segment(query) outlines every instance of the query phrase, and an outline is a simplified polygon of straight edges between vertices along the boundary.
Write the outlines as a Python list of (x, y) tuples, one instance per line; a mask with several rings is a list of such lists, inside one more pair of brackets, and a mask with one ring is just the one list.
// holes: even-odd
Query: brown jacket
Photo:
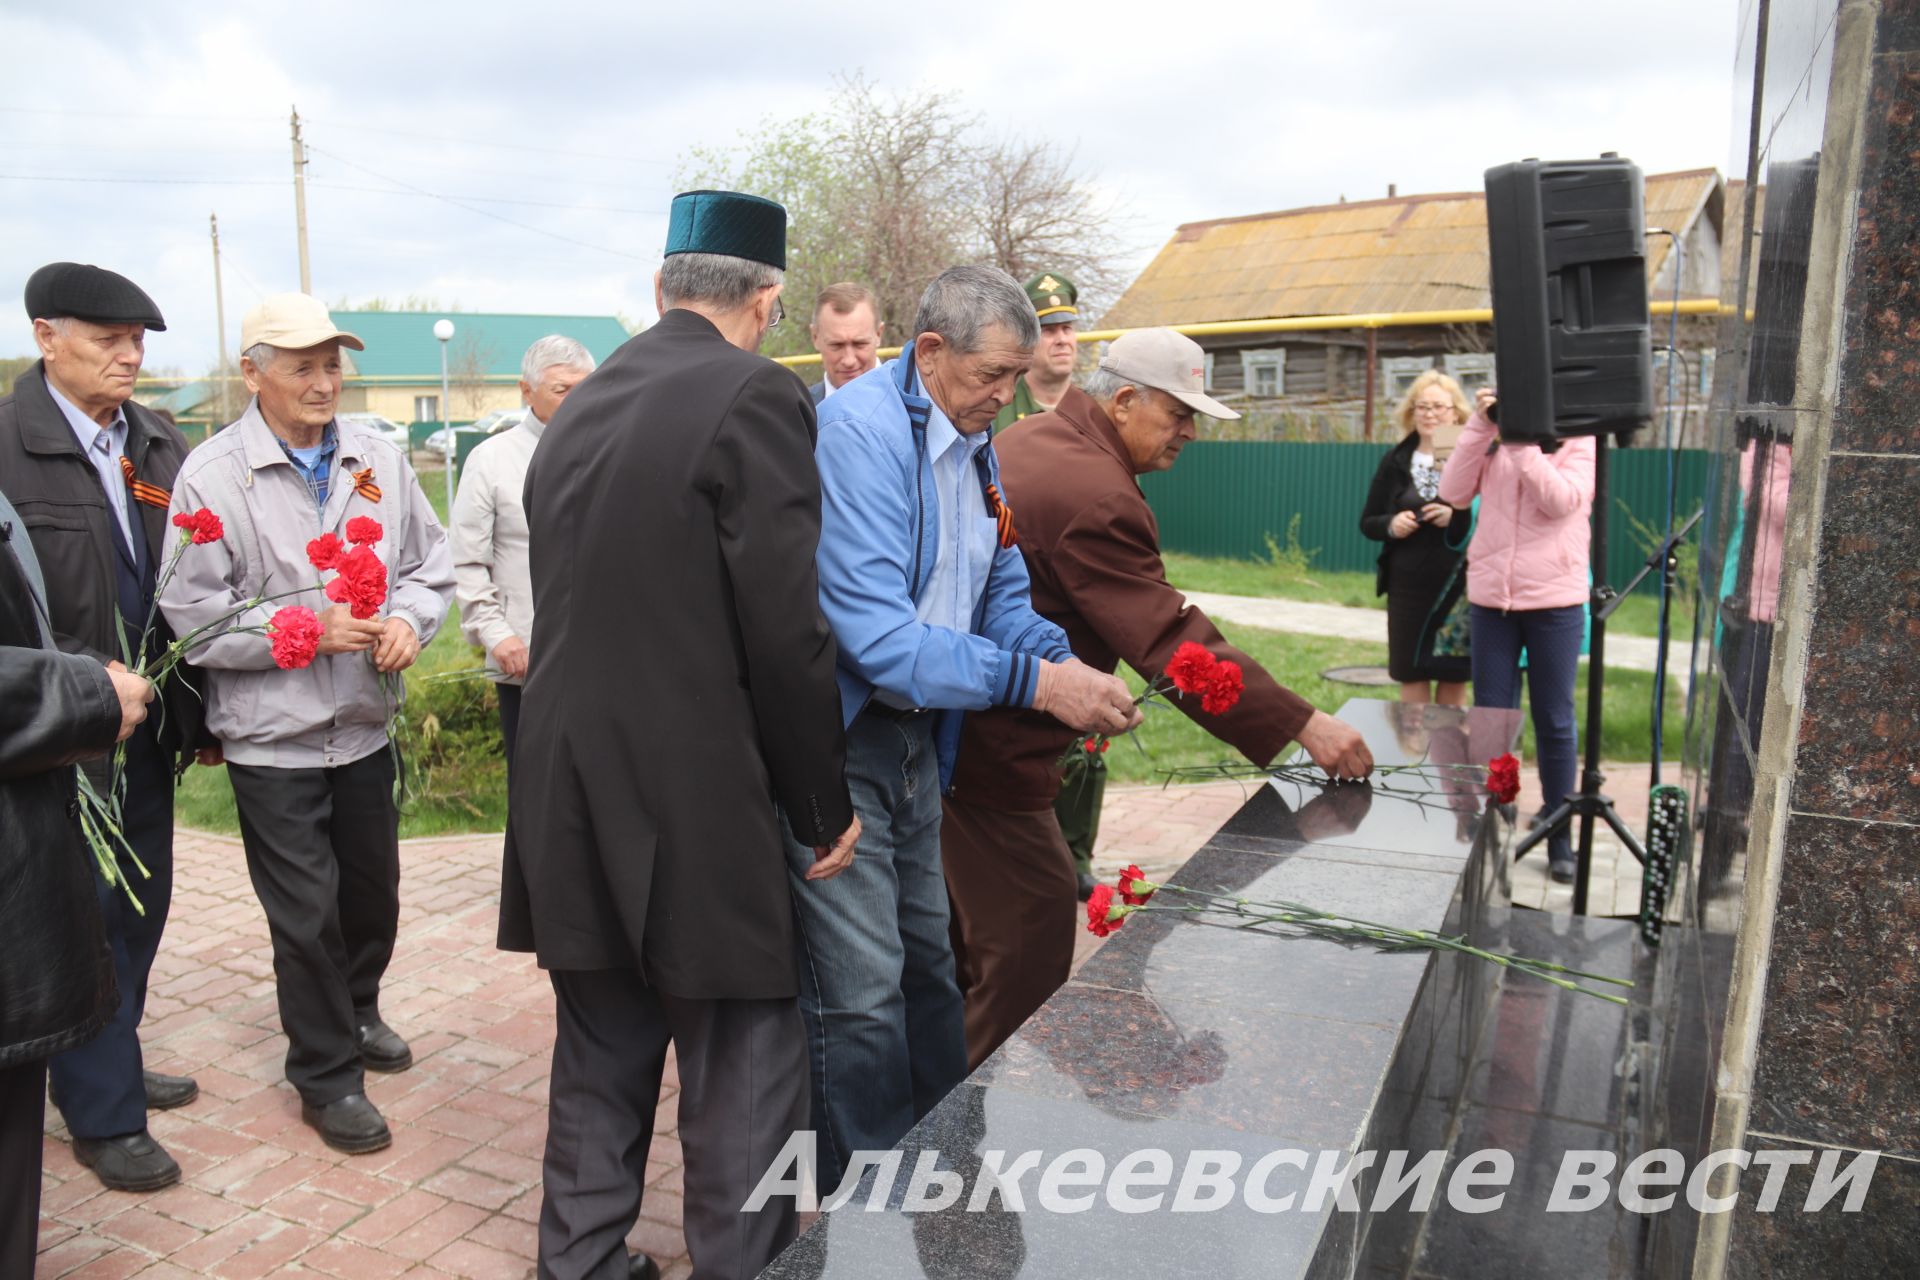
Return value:
[[(1053, 411), (1026, 418), (1020, 429), (996, 440), (1007, 499), (1031, 579), (1033, 609), (1064, 629), (1077, 658), (1108, 673), (1123, 659), (1144, 678), (1161, 675), (1178, 645), (1190, 640), (1243, 667), (1245, 691), (1237, 706), (1222, 716), (1205, 715), (1195, 699), (1172, 699), (1175, 706), (1262, 767), (1302, 730), (1313, 711), (1311, 704), (1278, 684), (1250, 657), (1236, 648), (1166, 580), (1155, 521), (1116, 430), (1095, 401), (1074, 387)], [(1061, 782), (1055, 762), (1078, 735), (1049, 716), (1027, 710), (995, 708), (968, 716), (950, 795), (970, 802), (1011, 811), (1043, 810), (1051, 805)]]

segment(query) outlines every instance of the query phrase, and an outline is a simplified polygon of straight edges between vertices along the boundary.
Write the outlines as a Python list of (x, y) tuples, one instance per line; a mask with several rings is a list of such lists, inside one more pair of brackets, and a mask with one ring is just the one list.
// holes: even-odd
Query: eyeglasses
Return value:
[(769, 331), (779, 326), (784, 318), (784, 307), (780, 298), (776, 297), (774, 301), (772, 316), (768, 326)]

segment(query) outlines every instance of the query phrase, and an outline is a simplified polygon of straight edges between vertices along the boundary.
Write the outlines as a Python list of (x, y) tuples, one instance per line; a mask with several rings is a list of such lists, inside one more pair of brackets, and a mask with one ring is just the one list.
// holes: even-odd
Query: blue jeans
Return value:
[[(1575, 788), (1578, 748), (1574, 708), (1574, 690), (1586, 615), (1582, 605), (1539, 610), (1504, 612), (1475, 605), (1471, 609), (1472, 676), (1476, 706), (1516, 709), (1520, 701), (1520, 654), (1525, 649), (1527, 682), (1544, 805), (1551, 811)], [(1550, 863), (1573, 861), (1569, 828), (1564, 827), (1548, 840)]]
[(846, 770), (853, 806), (863, 828), (849, 868), (826, 882), (805, 881), (814, 853), (788, 839), (787, 850), (795, 911), (801, 1011), (806, 1024), (812, 1079), (812, 1125), (818, 1137), (818, 1184), (824, 1193), (838, 1186), (854, 1151), (888, 1149), (967, 1075), (963, 1009), (949, 938), (949, 908), (940, 855), (941, 800), (930, 715), (897, 722), (867, 711), (848, 729)]

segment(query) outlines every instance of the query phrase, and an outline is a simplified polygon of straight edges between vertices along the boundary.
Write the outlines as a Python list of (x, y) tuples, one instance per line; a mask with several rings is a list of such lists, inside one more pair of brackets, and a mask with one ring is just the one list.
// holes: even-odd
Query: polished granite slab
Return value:
[[(1373, 1254), (1412, 1249), (1420, 1214), (1376, 1234), (1368, 1215), (1336, 1211), (1331, 1201), (1315, 1211), (1254, 1212), (1242, 1197), (1207, 1213), (1119, 1212), (1106, 1201), (1104, 1182), (1084, 1210), (1058, 1213), (1035, 1204), (1038, 1171), (1024, 1178), (1024, 1212), (902, 1211), (907, 1176), (923, 1150), (963, 1176), (969, 1196), (985, 1152), (1042, 1152), (1041, 1168), (1073, 1149), (1097, 1150), (1108, 1165), (1139, 1151), (1167, 1151), (1175, 1187), (1192, 1151), (1236, 1152), (1242, 1172), (1276, 1149), (1341, 1153), (1367, 1149), (1441, 1151), (1462, 1101), (1498, 971), (1476, 961), (1422, 951), (1390, 953), (1273, 928), (1235, 929), (1169, 910), (1133, 916), (1033, 1018), (907, 1136), (893, 1195), (870, 1208), (859, 1198), (823, 1217), (764, 1274), (776, 1277), (1077, 1275), (1123, 1260), (1129, 1273), (1318, 1277), (1374, 1268)], [(1385, 924), (1474, 934), (1505, 911), (1499, 888), (1513, 824), (1473, 780), (1487, 759), (1511, 747), (1520, 732), (1520, 714), (1354, 700), (1339, 712), (1365, 734), (1378, 763), (1472, 765), (1384, 786), (1250, 782), (1248, 803), (1172, 880), (1177, 886), (1252, 899), (1300, 901)], [(1306, 1186), (1307, 1173), (1282, 1164), (1266, 1185), (1273, 1196)], [(1364, 1205), (1376, 1173), (1357, 1180)]]

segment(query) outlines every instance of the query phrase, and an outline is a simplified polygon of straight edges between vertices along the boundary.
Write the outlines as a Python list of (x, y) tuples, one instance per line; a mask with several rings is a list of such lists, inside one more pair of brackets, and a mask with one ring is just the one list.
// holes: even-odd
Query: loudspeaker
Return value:
[(1592, 161), (1546, 162), (1530, 159), (1489, 169), (1485, 175), (1500, 433), (1503, 438), (1542, 441), (1606, 434), (1622, 437), (1648, 424), (1652, 414), (1652, 371), (1642, 176), (1636, 165), (1610, 154)]

